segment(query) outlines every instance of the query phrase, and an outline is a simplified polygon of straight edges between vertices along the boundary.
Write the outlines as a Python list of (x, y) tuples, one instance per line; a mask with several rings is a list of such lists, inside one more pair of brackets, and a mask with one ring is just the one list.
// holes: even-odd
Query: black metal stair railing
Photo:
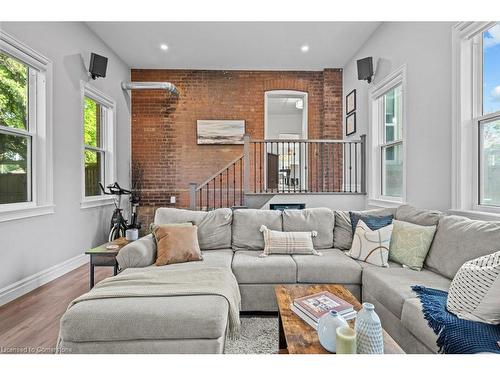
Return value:
[(243, 181), (243, 155), (231, 162), (219, 171), (200, 184), (190, 183), (190, 208), (192, 209), (208, 211), (216, 208), (242, 206), (244, 204)]
[(215, 174), (200, 184), (190, 183), (190, 209), (209, 210), (221, 207), (245, 206), (245, 195), (286, 194), (366, 194), (366, 136), (362, 135), (359, 140), (318, 140), (280, 139), (252, 140), (245, 134), (243, 154), (225, 166)]

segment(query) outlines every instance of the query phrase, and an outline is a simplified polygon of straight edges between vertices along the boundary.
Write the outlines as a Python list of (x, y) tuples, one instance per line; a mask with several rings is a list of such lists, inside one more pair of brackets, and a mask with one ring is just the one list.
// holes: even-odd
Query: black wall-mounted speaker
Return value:
[(91, 76), (94, 80), (99, 77), (106, 77), (106, 72), (107, 68), (108, 58), (94, 53), (91, 53), (91, 55), (89, 69)]
[(373, 58), (371, 57), (367, 57), (356, 61), (358, 62), (357, 63), (358, 80), (366, 80), (370, 84), (374, 73), (373, 68)]

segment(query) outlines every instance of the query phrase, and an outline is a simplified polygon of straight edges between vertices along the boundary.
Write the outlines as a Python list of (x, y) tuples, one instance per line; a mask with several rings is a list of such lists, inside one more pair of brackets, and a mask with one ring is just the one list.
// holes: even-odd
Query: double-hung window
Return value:
[(453, 130), (454, 138), (452, 196), (453, 209), (461, 211), (476, 211), (500, 213), (500, 24), (493, 22), (458, 23), (453, 30), (454, 72), (453, 109)]
[(474, 116), (474, 121), (477, 128), (478, 138), (478, 154), (479, 166), (477, 183), (478, 191), (477, 197), (478, 205), (500, 207), (500, 24), (496, 24), (475, 36), (475, 43), (480, 54), (476, 55), (477, 71), (475, 78), (482, 89), (477, 92), (476, 104), (476, 112)]
[(372, 89), (370, 97), (371, 111), (371, 123), (370, 134), (372, 149), (372, 156), (370, 176), (369, 199), (400, 203), (404, 201), (405, 191), (404, 128), (404, 106), (405, 66), (385, 78)]
[(115, 104), (113, 100), (101, 92), (89, 85), (82, 82), (82, 115), (83, 119), (82, 136), (83, 142), (82, 157), (83, 161), (82, 166), (83, 177), (82, 196), (82, 207), (93, 207), (102, 203), (108, 203), (111, 201), (103, 196), (99, 184), (106, 185), (114, 182), (115, 176), (115, 146), (114, 142), (115, 136)]
[(51, 121), (50, 96), (51, 62), (44, 57), (0, 30), (0, 221), (16, 219), (50, 213), (54, 211), (52, 199)]

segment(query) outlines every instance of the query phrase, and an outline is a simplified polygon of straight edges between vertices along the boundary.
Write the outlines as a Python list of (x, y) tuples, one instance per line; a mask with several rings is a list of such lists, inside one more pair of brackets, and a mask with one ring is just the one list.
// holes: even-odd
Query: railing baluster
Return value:
[(197, 206), (197, 211), (199, 207), (199, 210), (203, 209), (202, 208), (202, 190), (199, 190), (199, 206)]
[(351, 148), (352, 144), (353, 143), (349, 142), (349, 191), (352, 192), (352, 152)]
[(356, 142), (354, 146), (355, 150), (354, 154), (355, 156), (355, 163), (354, 161), (355, 169), (355, 175), (354, 173), (355, 179), (355, 192), (358, 193), (357, 182), (358, 168), (357, 159), (358, 145)]
[(335, 166), (335, 144), (332, 144), (332, 157), (331, 155), (332, 163), (332, 167), (333, 165), (332, 172), (332, 181), (333, 191), (337, 190), (336, 189), (335, 179), (336, 175)]
[(299, 182), (299, 193), (302, 193), (302, 168), (304, 167), (302, 164), (302, 142), (299, 141)]
[(240, 206), (243, 206), (243, 184), (242, 175), (243, 159), (240, 159)]
[(294, 194), (296, 191), (296, 165), (297, 167), (296, 160), (296, 144), (297, 144), (294, 140), (292, 149), (293, 155), (293, 178)]
[(262, 173), (263, 155), (263, 142), (259, 142), (259, 156), (260, 168), (259, 172), (260, 180), (260, 187), (259, 192), (261, 192), (262, 194), (263, 186), (263, 177)]

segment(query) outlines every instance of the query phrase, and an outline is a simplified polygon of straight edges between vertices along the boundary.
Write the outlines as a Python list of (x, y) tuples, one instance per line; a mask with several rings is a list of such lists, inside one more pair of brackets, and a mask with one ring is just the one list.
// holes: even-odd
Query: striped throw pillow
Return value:
[(322, 255), (314, 249), (312, 238), (317, 236), (317, 231), (305, 232), (282, 232), (268, 229), (265, 225), (261, 225), (260, 230), (263, 234), (265, 245), (263, 252), (260, 256), (263, 257), (273, 254), (305, 254)]
[(447, 302), (447, 310), (459, 317), (459, 318), (493, 324), (500, 324), (500, 251), (471, 260), (463, 264), (453, 279), (450, 287)]

